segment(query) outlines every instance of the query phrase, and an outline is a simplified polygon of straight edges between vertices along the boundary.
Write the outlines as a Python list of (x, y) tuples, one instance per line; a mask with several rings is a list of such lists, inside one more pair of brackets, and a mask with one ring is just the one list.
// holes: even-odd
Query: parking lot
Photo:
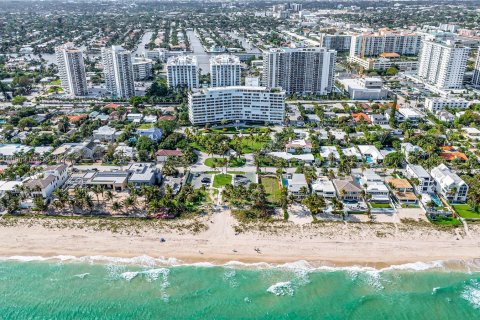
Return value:
[[(204, 184), (206, 187), (210, 187), (213, 180), (213, 176), (212, 174), (202, 173), (192, 173), (190, 179), (191, 179), (190, 182), (193, 187), (193, 188), (197, 189), (202, 187)], [(202, 180), (205, 181), (207, 180), (208, 178), (210, 182), (202, 182)]]
[(256, 174), (254, 173), (244, 173), (240, 174), (234, 174), (233, 177), (233, 184), (236, 185), (244, 185), (246, 188), (250, 183), (254, 183), (257, 182)]

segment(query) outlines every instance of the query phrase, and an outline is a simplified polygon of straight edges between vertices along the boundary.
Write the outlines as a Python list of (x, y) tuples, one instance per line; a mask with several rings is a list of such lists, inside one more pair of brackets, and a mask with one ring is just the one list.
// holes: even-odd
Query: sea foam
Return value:
[(286, 281), (288, 282), (279, 282), (272, 285), (267, 289), (267, 292), (274, 294), (277, 296), (284, 296), (288, 295), (289, 296), (293, 296), (294, 292), (294, 290), (290, 281)]
[(216, 264), (209, 262), (186, 263), (175, 258), (167, 257), (153, 257), (145, 255), (130, 258), (105, 256), (101, 255), (85, 256), (80, 257), (65, 255), (60, 255), (51, 257), (35, 256), (16, 256), (0, 257), (0, 261), (19, 261), (23, 262), (42, 261), (51, 261), (72, 262), (123, 265), (132, 265), (148, 267), (172, 267), (185, 266), (208, 267), (218, 267), (248, 269), (277, 269), (288, 270), (300, 274), (307, 274), (310, 272), (333, 272), (344, 271), (354, 276), (358, 273), (372, 272), (411, 271), (425, 271), (434, 269), (437, 270), (449, 271), (451, 265), (456, 270), (464, 270), (468, 272), (476, 272), (480, 271), (480, 265), (474, 261), (443, 261), (421, 262), (408, 263), (397, 265), (393, 265), (383, 268), (376, 268), (368, 266), (355, 265), (349, 266), (319, 265), (321, 266), (314, 265), (304, 260), (280, 264), (275, 264), (264, 262), (250, 263), (246, 263), (238, 261), (232, 261), (221, 264)]
[(467, 301), (476, 309), (480, 309), (480, 283), (476, 281), (472, 281), (470, 285), (467, 285), (462, 293), (461, 297)]

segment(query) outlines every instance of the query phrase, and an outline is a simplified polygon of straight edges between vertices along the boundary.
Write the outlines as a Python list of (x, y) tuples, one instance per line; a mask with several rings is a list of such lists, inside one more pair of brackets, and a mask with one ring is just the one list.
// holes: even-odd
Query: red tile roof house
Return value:
[(371, 121), (368, 115), (364, 113), (352, 113), (352, 116), (355, 122), (364, 122), (371, 123)]
[(168, 157), (183, 157), (183, 152), (180, 150), (173, 150), (161, 149), (156, 152), (157, 161), (160, 162), (164, 162), (166, 161)]

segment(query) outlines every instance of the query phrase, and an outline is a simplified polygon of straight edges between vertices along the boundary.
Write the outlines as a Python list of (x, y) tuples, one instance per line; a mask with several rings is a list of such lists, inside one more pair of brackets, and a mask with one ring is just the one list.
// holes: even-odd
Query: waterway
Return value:
[(145, 46), (149, 43), (153, 33), (152, 31), (148, 31), (143, 34), (143, 35), (140, 42), (137, 46), (134, 52), (133, 51), (133, 56), (143, 56), (143, 54), (145, 50)]

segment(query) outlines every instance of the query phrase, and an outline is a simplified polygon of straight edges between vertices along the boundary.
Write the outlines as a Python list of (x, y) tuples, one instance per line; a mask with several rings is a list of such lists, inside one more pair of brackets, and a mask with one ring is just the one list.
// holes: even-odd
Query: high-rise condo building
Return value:
[(469, 48), (457, 43), (450, 41), (443, 42), (432, 40), (424, 40), (422, 43), (422, 51), (421, 49), (418, 71), (418, 77), (428, 84), (442, 90), (459, 89), (463, 88), (463, 80), (469, 53)]
[(183, 87), (191, 89), (199, 87), (199, 79), (197, 59), (196, 56), (188, 55), (178, 56), (169, 58), (167, 62), (167, 76), (168, 86), (171, 88)]
[(475, 86), (480, 87), (480, 46), (477, 55), (475, 67), (473, 76), (472, 83)]
[(353, 35), (352, 34), (350, 48), (350, 57), (357, 56), (362, 57), (376, 57), (383, 53), (396, 53), (400, 55), (416, 55), (419, 53), (421, 42), (421, 36), (415, 33), (400, 31), (396, 31), (387, 28), (383, 29), (379, 29), (379, 31), (374, 33), (364, 33)]
[(316, 47), (314, 48), (274, 48), (264, 53), (264, 58), (263, 65), (264, 69), (263, 74), (263, 85), (270, 88), (277, 87), (281, 87), (288, 95), (293, 94), (315, 94), (324, 95), (331, 92), (334, 84), (335, 74), (336, 51), (323, 48)]
[(320, 33), (318, 37), (319, 42), (320, 42), (322, 47), (324, 47), (328, 49), (336, 50), (338, 52), (349, 52), (350, 49), (352, 36), (351, 35), (341, 34), (334, 34)]
[(61, 81), (62, 87), (67, 94), (71, 96), (86, 96), (88, 93), (85, 69), (82, 51), (74, 47), (73, 43), (67, 43), (55, 48), (56, 57)]
[(141, 81), (146, 80), (152, 77), (153, 75), (153, 61), (150, 59), (145, 58), (141, 57), (136, 57), (133, 61), (133, 66), (134, 80), (137, 81)]
[(110, 48), (102, 48), (102, 60), (104, 69), (105, 81), (107, 89), (113, 96), (121, 98), (128, 98), (135, 95), (134, 80), (134, 76), (131, 53), (120, 46), (113, 46)]
[(230, 121), (274, 123), (279, 124), (284, 122), (285, 102), (285, 93), (278, 88), (253, 87), (239, 86), (231, 87), (219, 87), (213, 88), (197, 89), (189, 93), (189, 116), (190, 122), (194, 125), (200, 125), (214, 123), (220, 123), (223, 121), (232, 122)]
[(232, 55), (217, 55), (210, 58), (210, 71), (211, 87), (217, 87), (238, 86), (240, 85), (241, 77), (241, 69), (240, 60), (238, 56)]

